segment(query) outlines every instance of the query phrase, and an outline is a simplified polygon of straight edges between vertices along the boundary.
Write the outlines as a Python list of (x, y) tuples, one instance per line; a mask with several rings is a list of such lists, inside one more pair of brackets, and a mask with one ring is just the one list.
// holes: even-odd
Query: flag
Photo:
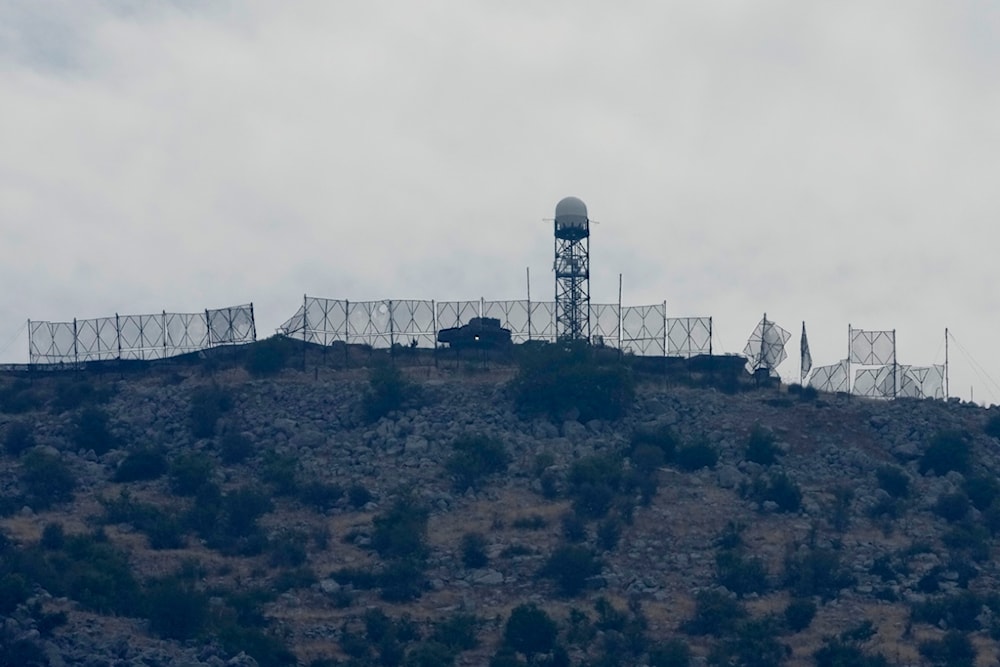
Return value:
[(801, 362), (800, 383), (804, 384), (805, 380), (809, 373), (812, 367), (812, 361), (807, 339), (805, 323), (803, 321), (800, 345)]

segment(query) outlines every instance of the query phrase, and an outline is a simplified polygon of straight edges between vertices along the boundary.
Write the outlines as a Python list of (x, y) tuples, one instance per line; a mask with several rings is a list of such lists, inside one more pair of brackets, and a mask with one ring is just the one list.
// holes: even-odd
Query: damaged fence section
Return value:
[(151, 360), (165, 358), (220, 346), (249, 343), (256, 340), (256, 329), (252, 303), (219, 309), (207, 309), (198, 313), (167, 313), (140, 315), (120, 315), (91, 319), (76, 319), (66, 322), (29, 321), (29, 364), (76, 363), (107, 360)]

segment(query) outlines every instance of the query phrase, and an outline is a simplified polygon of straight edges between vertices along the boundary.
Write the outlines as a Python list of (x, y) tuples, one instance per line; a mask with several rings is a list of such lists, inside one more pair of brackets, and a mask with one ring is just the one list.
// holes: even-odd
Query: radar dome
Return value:
[(578, 198), (570, 196), (560, 200), (556, 206), (555, 213), (555, 221), (558, 226), (563, 227), (586, 227), (588, 222), (587, 208), (583, 201)]

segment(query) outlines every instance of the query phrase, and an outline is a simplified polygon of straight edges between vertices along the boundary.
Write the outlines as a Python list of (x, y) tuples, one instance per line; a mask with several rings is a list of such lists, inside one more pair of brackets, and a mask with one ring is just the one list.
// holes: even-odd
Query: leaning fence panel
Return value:
[(135, 315), (121, 315), (68, 322), (29, 322), (29, 364), (73, 363), (106, 360), (149, 360), (165, 358), (224, 344), (236, 344), (252, 342), (256, 337), (252, 304), (190, 314), (167, 313)]

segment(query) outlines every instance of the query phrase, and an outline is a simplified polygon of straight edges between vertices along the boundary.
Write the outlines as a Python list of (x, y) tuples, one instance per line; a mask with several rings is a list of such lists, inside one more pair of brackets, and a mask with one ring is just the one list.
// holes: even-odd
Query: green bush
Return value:
[(564, 539), (570, 543), (580, 543), (586, 540), (588, 535), (586, 521), (581, 515), (575, 512), (566, 512), (560, 517), (561, 533)]
[(372, 547), (384, 558), (423, 558), (427, 551), (426, 540), (427, 524), (429, 513), (427, 509), (409, 498), (400, 498), (385, 512), (376, 516), (373, 520), (374, 529), (371, 540)]
[(31, 589), (28, 583), (22, 575), (16, 573), (0, 574), (0, 614), (7, 615), (12, 614), (20, 604), (26, 601), (31, 593)]
[(854, 496), (854, 489), (845, 484), (839, 484), (833, 489), (834, 501), (831, 508), (830, 525), (836, 532), (843, 533), (848, 529), (851, 519), (851, 506)]
[(77, 484), (76, 478), (72, 471), (61, 457), (35, 450), (25, 455), (21, 461), (21, 471), (20, 478), (25, 490), (25, 502), (36, 510), (43, 510), (57, 504), (71, 501)]
[(997, 498), (1000, 497), (1000, 484), (996, 477), (984, 475), (971, 476), (966, 477), (963, 483), (962, 488), (975, 508), (982, 512), (988, 510)]
[(763, 428), (759, 424), (755, 424), (748, 437), (745, 452), (745, 460), (763, 465), (770, 465), (776, 462), (782, 452), (777, 445), (775, 436), (769, 431)]
[(486, 549), (487, 545), (486, 538), (480, 533), (476, 532), (470, 532), (463, 535), (461, 541), (461, 556), (464, 567), (473, 569), (486, 567), (489, 561)]
[(271, 567), (297, 567), (305, 563), (307, 559), (307, 552), (308, 536), (301, 531), (293, 529), (282, 529), (269, 542), (270, 556), (269, 560)]
[(167, 459), (162, 449), (156, 448), (142, 448), (131, 452), (121, 462), (116, 470), (113, 478), (115, 482), (128, 482), (157, 479), (165, 474), (168, 469)]
[(392, 559), (385, 564), (376, 577), (381, 599), (391, 602), (406, 602), (420, 597), (424, 589), (426, 581), (423, 573), (421, 561), (417, 557)]
[(413, 399), (416, 391), (415, 387), (406, 380), (399, 368), (389, 363), (380, 363), (373, 366), (369, 372), (369, 387), (362, 399), (362, 413), (366, 422), (373, 423), (392, 412), (401, 409), (406, 402)]
[(940, 431), (933, 436), (927, 448), (922, 455), (917, 468), (922, 475), (931, 472), (935, 475), (942, 476), (951, 471), (956, 471), (962, 473), (968, 472), (972, 459), (971, 439), (968, 433), (957, 431)]
[(739, 597), (752, 593), (764, 593), (768, 587), (768, 573), (764, 561), (758, 558), (749, 558), (743, 555), (738, 549), (722, 550), (716, 554), (716, 575), (720, 584)]
[(232, 491), (226, 494), (223, 499), (223, 509), (225, 517), (224, 528), (226, 535), (233, 537), (249, 537), (258, 531), (257, 520), (274, 508), (269, 497), (258, 489), (249, 487), (244, 487)]
[(518, 517), (513, 520), (511, 524), (512, 527), (519, 530), (539, 530), (546, 527), (548, 523), (546, 519), (540, 515), (536, 514)]
[(304, 504), (322, 512), (332, 509), (335, 505), (344, 495), (343, 489), (337, 484), (314, 480), (300, 484), (298, 490), (297, 497)]
[(140, 610), (141, 589), (133, 574), (126, 554), (107, 542), (105, 537), (100, 533), (92, 535), (80, 535), (69, 537), (63, 550), (53, 553), (47, 558), (49, 567), (40, 584), (55, 595), (65, 595), (75, 600), (86, 609), (102, 613), (113, 613), (127, 615), (134, 615)]
[(12, 629), (2, 628), (0, 632), (0, 665), (23, 667), (48, 667), (50, 663), (45, 651), (36, 640), (25, 637), (16, 637)]
[(19, 379), (0, 390), (0, 412), (11, 414), (21, 414), (27, 412), (39, 410), (44, 407), (45, 401), (40, 392), (28, 381)]
[(652, 474), (666, 463), (667, 459), (662, 449), (652, 445), (646, 444), (640, 444), (632, 449), (630, 457), (633, 468), (642, 473), (647, 474)]
[(209, 483), (214, 474), (214, 464), (208, 456), (195, 452), (180, 454), (169, 466), (169, 485), (172, 493), (182, 496), (191, 496), (196, 494), (200, 488)]
[(880, 466), (876, 471), (876, 476), (879, 487), (894, 498), (906, 498), (909, 494), (909, 485), (910, 479), (904, 470), (896, 466), (888, 465)]
[(879, 653), (871, 655), (864, 651), (863, 646), (875, 633), (875, 629), (870, 621), (864, 621), (854, 628), (849, 629), (836, 636), (824, 638), (824, 644), (812, 654), (817, 667), (845, 667), (849, 666), (864, 667), (889, 667), (889, 663), (885, 657)]
[(968, 497), (962, 492), (941, 494), (936, 501), (934, 507), (934, 512), (939, 516), (949, 522), (957, 522), (964, 518), (969, 512), (971, 505)]
[(574, 511), (580, 516), (586, 518), (600, 518), (606, 515), (611, 507), (624, 479), (624, 470), (621, 458), (615, 455), (606, 454), (598, 455), (594, 454), (580, 459), (574, 462), (568, 474), (568, 495), (572, 498)]
[(449, 667), (454, 664), (455, 655), (451, 648), (435, 641), (427, 641), (419, 644), (410, 650), (406, 657), (405, 663), (405, 667)]
[(682, 640), (677, 638), (673, 638), (659, 643), (655, 645), (649, 650), (648, 663), (650, 667), (689, 667), (692, 658), (692, 654), (690, 648), (687, 643)]
[(443, 620), (436, 623), (430, 638), (456, 652), (468, 650), (475, 648), (480, 644), (477, 635), (480, 620), (471, 614), (455, 613)]
[(506, 472), (510, 458), (505, 445), (501, 440), (479, 435), (459, 437), (452, 444), (453, 452), (446, 464), (446, 469), (453, 477), (455, 489), (461, 492), (469, 488), (475, 488), (483, 478), (489, 475)]
[(93, 450), (96, 454), (101, 455), (118, 446), (117, 439), (111, 434), (109, 426), (109, 416), (103, 409), (96, 407), (86, 407), (78, 414), (73, 423), (72, 441), (81, 450)]
[(88, 404), (92, 404), (106, 400), (109, 392), (98, 391), (88, 380), (71, 379), (57, 382), (54, 387), (54, 395), (52, 400), (51, 409), (57, 413), (67, 412)]
[(233, 430), (227, 430), (221, 437), (219, 445), (219, 452), (222, 462), (228, 465), (241, 463), (251, 457), (254, 453), (255, 448), (252, 441), (243, 433)]
[(17, 421), (8, 425), (4, 437), (4, 447), (8, 454), (14, 456), (18, 456), (25, 451), (35, 446), (35, 441), (32, 427), (28, 422), (22, 421)]
[(688, 471), (695, 471), (704, 468), (713, 468), (717, 464), (719, 455), (718, 452), (712, 445), (705, 441), (698, 441), (682, 447), (677, 450), (674, 461), (679, 468)]
[(622, 524), (621, 520), (615, 517), (609, 517), (601, 522), (598, 526), (596, 531), (597, 545), (602, 549), (606, 551), (612, 551), (617, 547), (622, 531)]
[(591, 549), (582, 546), (574, 545), (564, 545), (556, 548), (549, 557), (540, 572), (541, 576), (554, 579), (559, 593), (567, 597), (573, 597), (579, 594), (585, 588), (588, 578), (600, 573), (602, 565)]
[(182, 640), (193, 638), (205, 629), (208, 621), (208, 597), (196, 589), (190, 582), (174, 577), (151, 581), (147, 588), (144, 605), (146, 610), (145, 614), (150, 622), (150, 629), (160, 637)]
[(299, 460), (291, 455), (281, 455), (273, 451), (267, 453), (261, 466), (260, 475), (261, 480), (271, 485), (275, 495), (280, 496), (294, 495), (298, 493), (298, 486)]
[(300, 343), (283, 336), (273, 336), (250, 346), (244, 368), (253, 375), (259, 377), (266, 377), (275, 375), (288, 366), (290, 360), (295, 353), (295, 349)]
[(713, 647), (710, 657), (711, 663), (722, 665), (758, 665), (762, 667), (778, 666), (784, 663), (791, 654), (791, 648), (778, 639), (780, 627), (776, 619), (770, 615), (762, 618), (752, 618), (741, 621), (736, 626), (732, 635), (724, 638)]
[(547, 653), (554, 647), (558, 629), (556, 622), (543, 610), (532, 604), (521, 604), (513, 609), (504, 627), (504, 640), (507, 645), (516, 651), (526, 656), (530, 664), (535, 655)]
[(194, 390), (190, 395), (189, 420), (192, 437), (199, 439), (210, 438), (215, 435), (217, 423), (222, 415), (232, 409), (233, 403), (233, 397), (229, 390), (218, 386), (205, 386)]
[(946, 625), (950, 628), (965, 632), (972, 632), (980, 629), (979, 617), (987, 600), (970, 591), (962, 591), (953, 595), (928, 599), (922, 602), (915, 603), (911, 608), (911, 621), (918, 623), (926, 623), (932, 625)]
[(50, 522), (45, 524), (39, 543), (42, 548), (48, 550), (57, 550), (62, 549), (65, 545), (65, 533), (63, 525), (58, 522)]
[(1000, 414), (995, 414), (989, 418), (984, 426), (984, 433), (989, 436), (1000, 439)]
[(351, 506), (356, 509), (360, 509), (362, 508), (373, 499), (372, 493), (364, 486), (360, 484), (353, 484), (348, 490), (348, 501)]
[(976, 664), (977, 650), (967, 635), (960, 631), (950, 629), (941, 639), (929, 640), (920, 643), (919, 648), (920, 654), (936, 667), (972, 667)]
[(789, 602), (784, 611), (784, 617), (787, 627), (793, 632), (799, 632), (808, 628), (811, 624), (817, 612), (817, 606), (811, 599), (805, 598), (795, 598)]
[(636, 451), (640, 448), (649, 447), (658, 450), (662, 453), (663, 462), (671, 462), (679, 445), (679, 440), (675, 432), (670, 426), (658, 425), (659, 426), (644, 427), (636, 429), (631, 436), (630, 450), (634, 459)]
[(517, 376), (510, 385), (517, 409), (528, 416), (545, 416), (557, 421), (573, 418), (583, 422), (595, 419), (616, 420), (624, 416), (634, 401), (634, 384), (629, 368), (619, 360), (600, 359), (595, 350), (585, 344), (563, 343), (524, 350)]
[(730, 633), (734, 630), (738, 622), (746, 616), (747, 612), (743, 605), (734, 597), (717, 590), (705, 590), (697, 593), (695, 597), (695, 611), (693, 617), (682, 624), (682, 629), (690, 635), (722, 635)]
[(797, 512), (801, 506), (802, 496), (801, 489), (794, 480), (783, 471), (776, 473), (772, 472), (766, 476), (761, 476), (754, 479), (749, 489), (749, 496), (760, 505), (768, 501), (776, 503), (778, 511), (785, 512)]
[(846, 566), (842, 564), (840, 552), (832, 549), (815, 547), (790, 553), (785, 558), (784, 583), (793, 594), (799, 597), (819, 596), (825, 600), (835, 599), (840, 590), (855, 583), (855, 579)]

